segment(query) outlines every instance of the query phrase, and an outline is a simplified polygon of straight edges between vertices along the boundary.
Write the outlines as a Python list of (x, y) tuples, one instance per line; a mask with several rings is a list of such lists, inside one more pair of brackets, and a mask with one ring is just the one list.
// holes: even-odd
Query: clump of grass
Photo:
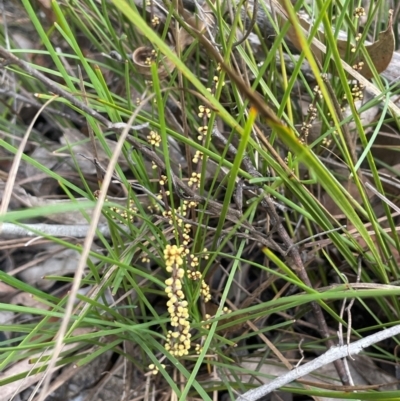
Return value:
[[(248, 366), (246, 357), (261, 366), (271, 359), (290, 369), (295, 365), (286, 358), (285, 352), (305, 351), (307, 360), (339, 342), (334, 333), (345, 326), (349, 340), (361, 339), (366, 331), (383, 329), (398, 320), (400, 289), (387, 284), (399, 280), (397, 222), (388, 205), (383, 203), (383, 214), (379, 217), (362, 180), (364, 171), (370, 171), (374, 186), (383, 194), (383, 185), (355, 104), (363, 96), (361, 83), (350, 80), (342, 65), (334, 32), (345, 31), (350, 38), (357, 37), (355, 48), (349, 38), (349, 63), (364, 49), (357, 18), (364, 15), (354, 2), (317, 2), (313, 11), (301, 0), (295, 5), (315, 18), (308, 43), (299, 28), (295, 32), (304, 49), (289, 75), (283, 54), (294, 60), (293, 47), (286, 35), (290, 22), (278, 24), (264, 2), (257, 6), (277, 34), (268, 49), (259, 26), (254, 26), (263, 56), (260, 60), (249, 39), (236, 44), (235, 33), (246, 28), (239, 16), (228, 20), (220, 3), (207, 2), (196, 16), (166, 1), (166, 13), (158, 15), (155, 2), (145, 10), (122, 0), (98, 3), (86, 0), (52, 4), (55, 22), (47, 32), (29, 0), (22, 1), (42, 43), (38, 51), (51, 59), (47, 67), (16, 62), (7, 68), (26, 91), (35, 92), (40, 100), (50, 99), (49, 90), (61, 95), (51, 104), (58, 113), (52, 114), (58, 127), (88, 130), (97, 176), (86, 177), (75, 156), (78, 183), (23, 154), (19, 157), (59, 183), (59, 188), (72, 201), (61, 208), (82, 213), (91, 229), (82, 246), (39, 230), (37, 234), (83, 255), (75, 277), (48, 277), (68, 284), (69, 294), (61, 296), (41, 291), (1, 271), (0, 278), (9, 285), (34, 296), (45, 308), (35, 308), (10, 304), (1, 305), (7, 311), (32, 314), (32, 320), (26, 324), (1, 326), (3, 331), (23, 333), (2, 342), (1, 370), (28, 358), (41, 363), (32, 371), (0, 379), (2, 385), (45, 371), (44, 397), (52, 366), (86, 365), (108, 350), (124, 356), (144, 378), (160, 374), (176, 397), (210, 400), (216, 393), (227, 391), (231, 399), (253, 386), (251, 377), (265, 377)], [(59, 211), (59, 207), (4, 212), (0, 221), (24, 226), (27, 218), (37, 218)], [(354, 395), (297, 383), (281, 389), (293, 393), (348, 398)], [(328, 51), (320, 64), (315, 59), (309, 42), (323, 23)], [(355, 326), (342, 313), (348, 299), (356, 299), (357, 312), (373, 323)], [(394, 364), (393, 346), (377, 347), (364, 354)], [(368, 32), (378, 12), (385, 13), (385, 4), (370, 8), (364, 32)], [(111, 160), (109, 166), (99, 166), (95, 147), (101, 147)], [(349, 384), (342, 360), (334, 365), (343, 384)], [(18, 154), (17, 146), (6, 137), (0, 145), (11, 154)], [(302, 71), (305, 56), (315, 77), (308, 82)], [(102, 211), (107, 223), (107, 236), (96, 225)], [(284, 2), (292, 25), (298, 18), (289, 2)], [(110, 133), (117, 142), (117, 149), (111, 149), (105, 139)], [(1, 124), (9, 128), (10, 111), (4, 111)], [(374, 392), (375, 399), (391, 399), (389, 392)], [(42, 73), (33, 80), (25, 74), (29, 68)], [(121, 206), (110, 197), (116, 192), (123, 201)], [(75, 121), (64, 116), (65, 110), (73, 110)], [(51, 349), (50, 357), (39, 357), (41, 350)], [(86, 49), (79, 39), (83, 36), (91, 43)], [(302, 97), (306, 99), (307, 113), (300, 108)], [(344, 117), (342, 107), (352, 110), (350, 117)], [(127, 343), (136, 351), (132, 354), (125, 352)], [(337, 170), (331, 168), (332, 159), (341, 165)], [(305, 91), (296, 97), (295, 84)], [(355, 132), (349, 132), (349, 123), (354, 120)], [(84, 296), (77, 291), (84, 287), (90, 290)], [(328, 196), (333, 210), (325, 208)], [(375, 288), (363, 288), (362, 284), (375, 284)], [(85, 204), (75, 201), (79, 198), (89, 199)], [(210, 382), (210, 370), (218, 380)], [(210, 14), (216, 23), (205, 22)], [(95, 206), (94, 214), (83, 209)], [(119, 150), (125, 163), (118, 162)], [(90, 248), (95, 240), (98, 251)]]

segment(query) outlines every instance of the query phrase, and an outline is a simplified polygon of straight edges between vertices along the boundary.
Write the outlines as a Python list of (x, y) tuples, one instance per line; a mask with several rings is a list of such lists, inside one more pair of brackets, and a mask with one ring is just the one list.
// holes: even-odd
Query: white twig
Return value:
[[(3, 223), (2, 230), (0, 236), (1, 239), (11, 239), (29, 237), (38, 237), (42, 234), (47, 236), (62, 237), (85, 238), (87, 235), (89, 229), (89, 225), (70, 225), (48, 224), (25, 224), (22, 226), (10, 223)], [(103, 224), (96, 227), (104, 237), (109, 238), (110, 234), (109, 226)]]
[(271, 382), (249, 391), (245, 393), (236, 400), (239, 401), (255, 401), (277, 389), (314, 371), (319, 368), (342, 358), (360, 353), (363, 349), (386, 339), (400, 334), (400, 325), (397, 325), (366, 337), (351, 344), (331, 348), (326, 352), (312, 361), (305, 364), (277, 378)]

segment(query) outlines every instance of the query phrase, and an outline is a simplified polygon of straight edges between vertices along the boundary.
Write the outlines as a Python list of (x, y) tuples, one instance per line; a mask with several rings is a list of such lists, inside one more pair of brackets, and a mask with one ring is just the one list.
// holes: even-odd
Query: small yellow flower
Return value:
[(188, 186), (194, 186), (194, 185), (199, 183), (201, 178), (201, 175), (202, 174), (193, 172), (191, 177), (190, 178), (188, 182)]
[(203, 153), (199, 151), (196, 151), (196, 152), (192, 160), (192, 162), (196, 164), (197, 163), (201, 160), (202, 160), (203, 156)]
[[(154, 364), (150, 364), (148, 367), (153, 375), (157, 375), (159, 372), (159, 367)], [(164, 370), (166, 366), (163, 364), (161, 364), (161, 366)]]
[(158, 16), (154, 16), (151, 21), (152, 26), (155, 27), (159, 25), (160, 24), (160, 20)]
[(161, 142), (161, 136), (157, 133), (153, 131), (150, 131), (149, 136), (148, 134), (147, 139), (149, 143), (150, 144), (154, 146), (159, 147)]
[(212, 117), (211, 116), (211, 110), (208, 108), (202, 105), (199, 106), (199, 111), (198, 115), (201, 119), (204, 115), (205, 116), (208, 118)]
[(359, 18), (366, 15), (365, 10), (363, 7), (357, 7), (354, 12), (354, 14), (355, 18)]

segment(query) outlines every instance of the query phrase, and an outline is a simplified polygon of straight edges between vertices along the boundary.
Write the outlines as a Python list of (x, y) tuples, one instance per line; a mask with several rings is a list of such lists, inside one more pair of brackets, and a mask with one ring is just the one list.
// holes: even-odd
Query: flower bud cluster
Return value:
[(165, 282), (166, 286), (165, 291), (169, 299), (167, 303), (168, 310), (171, 320), (171, 326), (175, 329), (168, 331), (165, 347), (172, 355), (179, 357), (188, 355), (191, 345), (191, 340), (189, 316), (188, 304), (185, 299), (185, 295), (182, 289), (182, 280), (185, 274), (184, 268), (182, 268), (186, 251), (183, 246), (171, 245), (166, 245), (164, 252), (164, 258), (167, 272), (172, 274)]
[(312, 102), (308, 107), (307, 120), (302, 123), (301, 132), (301, 138), (302, 142), (306, 143), (309, 135), (310, 130), (317, 116), (317, 109), (315, 105), (315, 100), (313, 104)]
[(366, 15), (365, 9), (362, 7), (357, 7), (356, 9), (355, 7), (354, 14), (355, 18), (359, 18)]
[(158, 133), (154, 131), (150, 131), (149, 135), (147, 135), (147, 140), (150, 145), (154, 146), (159, 147), (161, 142), (161, 137)]
[[(167, 306), (172, 329), (168, 331), (165, 347), (173, 356), (180, 357), (188, 355), (191, 348), (190, 318), (188, 305), (183, 288), (185, 280), (199, 281), (200, 292), (205, 302), (208, 302), (211, 298), (210, 288), (204, 280), (202, 275), (198, 268), (200, 261), (199, 257), (194, 254), (190, 254), (190, 246), (193, 240), (192, 231), (192, 225), (189, 220), (190, 212), (199, 205), (195, 201), (183, 200), (180, 206), (175, 209), (170, 208), (161, 213), (172, 228), (173, 235), (177, 240), (178, 244), (172, 245), (166, 245), (164, 251), (164, 259), (166, 270), (171, 275), (165, 281), (165, 292), (168, 297)], [(192, 188), (197, 186), (201, 177), (200, 174), (193, 173), (190, 183)], [(161, 185), (161, 194), (167, 182), (167, 177), (160, 176), (159, 184)], [(207, 249), (204, 248), (202, 258), (208, 259)]]
[(123, 219), (128, 220), (133, 223), (135, 215), (136, 214), (138, 210), (136, 207), (133, 199), (129, 199), (129, 205), (127, 209), (123, 209), (115, 207), (112, 207), (111, 210), (120, 215)]
[[(211, 108), (201, 103), (198, 107), (199, 112), (197, 113), (198, 117), (202, 119), (202, 122), (198, 129), (199, 134), (197, 137), (198, 140), (201, 141), (205, 138), (204, 137), (208, 130), (208, 121), (211, 117), (211, 112), (212, 112)], [(215, 75), (213, 76), (212, 81), (211, 87), (206, 88), (210, 93), (215, 94), (217, 86), (220, 81), (221, 66), (218, 64)], [(195, 157), (193, 162), (197, 164), (200, 159), (199, 157)], [(226, 84), (222, 81), (222, 85)]]
[(188, 182), (188, 186), (193, 187), (197, 187), (200, 182), (201, 178), (201, 175), (202, 174), (193, 172), (191, 177), (190, 177)]
[(211, 116), (211, 109), (207, 107), (203, 106), (205, 105), (200, 105), (199, 107), (199, 111), (198, 116), (201, 118), (205, 117), (210, 118)]
[(192, 160), (193, 163), (196, 164), (203, 159), (203, 153), (199, 151), (196, 151), (196, 152)]
[(147, 56), (144, 62), (145, 64), (150, 66), (151, 65), (153, 61), (155, 61), (157, 53), (156, 50), (153, 49), (148, 57)]
[[(188, 264), (187, 276), (190, 280), (195, 281), (201, 281), (201, 285), (200, 292), (203, 297), (205, 303), (211, 301), (211, 295), (209, 285), (204, 281), (202, 273), (199, 271), (197, 269), (200, 263), (199, 257), (193, 254), (188, 255), (188, 259), (187, 266)], [(203, 259), (207, 260), (209, 257), (207, 253), (207, 248), (202, 249), (204, 254)]]
[[(159, 372), (159, 367), (154, 364), (150, 364), (148, 367), (153, 375), (157, 375)], [(165, 364), (161, 364), (161, 366), (164, 370), (166, 366)]]
[(357, 83), (352, 86), (351, 90), (354, 102), (363, 99), (363, 94), (365, 87), (364, 85), (360, 83), (358, 85)]
[(155, 27), (159, 25), (160, 23), (160, 18), (158, 16), (154, 16), (151, 20), (151, 23), (153, 27)]
[[(189, 250), (187, 245), (171, 245), (167, 244), (164, 250), (164, 258), (166, 271), (172, 275), (165, 280), (166, 287), (165, 292), (168, 297), (167, 306), (172, 328), (167, 334), (167, 341), (165, 345), (166, 350), (176, 357), (187, 356), (191, 348), (190, 318), (188, 304), (185, 298), (185, 294), (183, 290), (183, 281), (185, 277), (185, 271), (184, 266), (192, 266), (187, 269), (186, 277), (194, 281), (200, 280), (200, 291), (206, 303), (211, 299), (210, 289), (208, 285), (203, 279), (201, 273), (196, 269), (199, 263), (199, 259), (193, 254), (189, 255)], [(204, 258), (208, 258), (207, 253)], [(204, 248), (204, 252), (208, 251)]]
[[(137, 214), (138, 210), (133, 199), (129, 199), (128, 206), (127, 208), (110, 207), (110, 210), (122, 217), (124, 220), (128, 220), (133, 223), (135, 215)], [(94, 195), (96, 199), (98, 199), (100, 192), (95, 190)], [(114, 220), (118, 219), (115, 215), (111, 214), (110, 217)], [(108, 202), (108, 199), (106, 197), (105, 202)]]
[(161, 175), (159, 181), (160, 186), (161, 188), (158, 195), (157, 196), (158, 199), (163, 199), (163, 193), (165, 196), (169, 196), (170, 195), (170, 191), (164, 188), (167, 184), (167, 180), (168, 180), (167, 176), (163, 175)]
[[(205, 320), (201, 322), (203, 328), (208, 330), (211, 326), (210, 320), (215, 317), (207, 313), (204, 317), (205, 319)], [(222, 310), (221, 315), (221, 316), (224, 315), (228, 314), (232, 312), (232, 310), (225, 306)]]

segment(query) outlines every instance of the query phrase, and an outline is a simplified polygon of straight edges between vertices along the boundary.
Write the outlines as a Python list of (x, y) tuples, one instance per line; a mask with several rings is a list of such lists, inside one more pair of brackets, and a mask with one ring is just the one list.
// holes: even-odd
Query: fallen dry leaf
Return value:
[(11, 286), (1, 281), (0, 282), (0, 298), (1, 302), (4, 302), (14, 295), (18, 292), (18, 290)]
[(381, 391), (394, 391), (398, 390), (395, 377), (382, 369), (376, 364), (372, 358), (366, 355), (354, 355), (348, 359), (351, 367), (365, 380), (367, 384), (373, 385), (378, 383), (381, 384), (385, 384), (387, 385), (380, 388)]
[[(49, 243), (37, 247), (31, 248), (33, 254), (32, 259), (27, 265), (27, 268), (19, 273), (19, 278), (25, 282), (42, 290), (48, 290), (54, 285), (55, 281), (47, 279), (46, 276), (62, 276), (75, 273), (76, 267), (79, 263), (80, 253), (73, 249), (64, 248), (58, 245)], [(18, 294), (20, 297), (23, 293)], [(92, 262), (96, 262), (94, 259)]]
[[(377, 41), (371, 44), (366, 45), (365, 49), (369, 56), (377, 72), (380, 73), (384, 71), (388, 66), (392, 58), (395, 48), (395, 43), (392, 20), (392, 13), (389, 13), (388, 26), (386, 30), (379, 33)], [(363, 54), (360, 51), (357, 58), (350, 63), (353, 65), (360, 62), (364, 63), (363, 68), (358, 72), (367, 79), (373, 78), (373, 74)], [(295, 29), (291, 25), (286, 35), (296, 48), (300, 51), (302, 50), (302, 46), (297, 36)], [(348, 40), (337, 39), (337, 48), (342, 59), (345, 59), (348, 52), (349, 45)], [(323, 51), (313, 43), (311, 43), (311, 47), (314, 57), (322, 64), (324, 55)], [(310, 32), (312, 26), (302, 18), (299, 17), (298, 19), (303, 29), (303, 33), (307, 36), (307, 32)], [(278, 7), (280, 17), (281, 15), (280, 23), (281, 27), (288, 19), (288, 18), (284, 10)], [(315, 38), (319, 40), (320, 42), (325, 43), (325, 36), (323, 32), (318, 32)]]
[[(43, 358), (51, 353), (51, 351), (44, 353), (40, 352), (36, 354), (28, 353), (27, 351), (27, 357), (18, 361), (6, 370), (3, 370), (0, 374), (0, 380), (15, 378), (15, 380), (11, 380), (6, 384), (1, 387), (3, 401), (4, 400), (18, 399), (15, 396), (36, 383), (43, 378), (44, 372), (33, 372), (34, 369), (45, 365), (40, 362), (32, 363), (32, 360), (39, 358)], [(63, 353), (71, 350), (78, 345), (75, 343), (63, 345)], [(83, 329), (79, 329), (73, 334), (78, 336), (79, 335), (88, 333), (94, 329), (88, 328)], [(50, 373), (52, 374), (63, 367), (63, 363), (54, 367)]]
[[(63, 136), (59, 141), (64, 145), (69, 145), (75, 156), (75, 159), (83, 175), (96, 174), (95, 164), (92, 162), (95, 157), (92, 143), (89, 140), (81, 131), (73, 128), (65, 128), (63, 131)], [(106, 166), (110, 158), (109, 157), (96, 138), (97, 160), (100, 164)], [(53, 154), (58, 156), (63, 156), (74, 171), (76, 170), (74, 162), (69, 153), (69, 149), (68, 149), (62, 153), (58, 151), (54, 151)], [(124, 169), (129, 167), (129, 165), (122, 153), (118, 158), (118, 165)], [(114, 152), (116, 147), (116, 142), (104, 137), (104, 140), (111, 152)]]
[[(388, 66), (393, 56), (395, 48), (395, 40), (393, 30), (392, 17), (392, 13), (389, 13), (388, 26), (386, 30), (379, 33), (378, 40), (371, 44), (365, 46), (366, 52), (368, 53), (375, 68), (378, 73), (384, 72)], [(373, 77), (373, 74), (363, 54), (360, 53), (355, 61), (356, 63), (360, 62), (364, 62), (363, 68), (359, 71), (365, 78), (369, 79)], [(347, 41), (338, 40), (337, 44), (341, 57), (344, 58), (346, 54), (346, 49), (348, 45)]]

